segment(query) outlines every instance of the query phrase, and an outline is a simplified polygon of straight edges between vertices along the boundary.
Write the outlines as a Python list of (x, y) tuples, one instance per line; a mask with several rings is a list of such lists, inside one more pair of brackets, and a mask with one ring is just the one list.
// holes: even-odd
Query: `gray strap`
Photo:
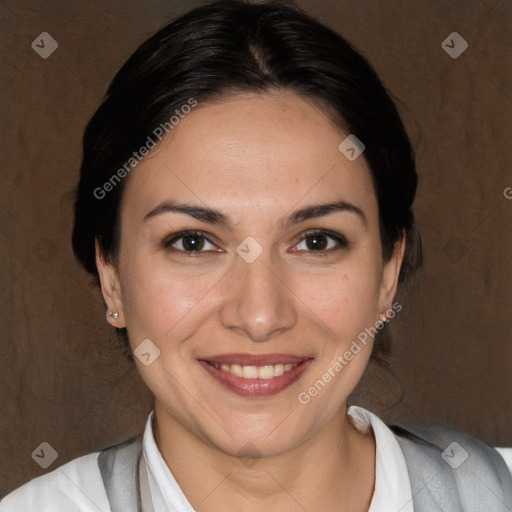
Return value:
[(146, 464), (141, 447), (142, 439), (140, 435), (125, 442), (103, 450), (98, 457), (98, 464), (112, 512), (155, 512), (152, 501)]
[(149, 483), (149, 478), (146, 463), (141, 450), (139, 455), (140, 459), (139, 464), (139, 507), (140, 505), (143, 512), (155, 512), (155, 507), (153, 503), (151, 491)]
[[(437, 426), (422, 427), (415, 425), (406, 429), (395, 426), (390, 427), (394, 432), (404, 454), (410, 478), (415, 512), (449, 511), (458, 512), (512, 512), (512, 477), (502, 457), (498, 452), (481, 441), (466, 434)], [(445, 459), (441, 455), (447, 448)]]
[[(465, 434), (440, 427), (408, 427), (408, 430), (395, 426), (391, 426), (405, 457), (412, 489), (414, 512), (512, 512), (512, 477), (501, 455), (495, 450), (477, 439)], [(149, 485), (148, 473), (141, 447), (141, 435), (126, 442), (103, 450), (98, 457), (98, 463), (112, 512), (155, 512)], [(455, 447), (454, 457), (467, 452), (467, 458), (456, 467), (450, 466), (441, 456), (442, 452), (454, 442), (461, 448)]]

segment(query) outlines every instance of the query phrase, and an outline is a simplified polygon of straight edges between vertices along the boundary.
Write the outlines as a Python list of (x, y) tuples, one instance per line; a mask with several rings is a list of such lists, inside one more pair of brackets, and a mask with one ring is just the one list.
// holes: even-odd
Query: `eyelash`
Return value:
[[(333, 252), (348, 248), (349, 244), (346, 238), (342, 235), (336, 232), (325, 229), (312, 229), (304, 233), (299, 241), (296, 245), (297, 245), (305, 241), (308, 237), (316, 235), (321, 235), (331, 239), (335, 241), (339, 246), (325, 250), (312, 250), (304, 251), (321, 257), (326, 256)], [(304, 252), (302, 251), (293, 251), (296, 252)]]
[[(347, 248), (349, 244), (346, 238), (341, 234), (325, 229), (315, 229), (307, 231), (303, 234), (300, 240), (296, 243), (294, 247), (305, 241), (308, 237), (316, 235), (322, 235), (335, 241), (338, 245), (338, 247), (325, 250), (296, 250), (292, 252), (307, 252), (316, 256), (326, 256), (333, 252)], [(176, 233), (167, 238), (163, 242), (164, 249), (170, 249), (182, 253), (188, 257), (196, 257), (208, 251), (187, 251), (180, 249), (173, 248), (172, 245), (178, 241), (186, 237), (195, 237), (202, 238), (209, 243), (214, 244), (209, 238), (209, 234), (203, 231), (187, 230)]]

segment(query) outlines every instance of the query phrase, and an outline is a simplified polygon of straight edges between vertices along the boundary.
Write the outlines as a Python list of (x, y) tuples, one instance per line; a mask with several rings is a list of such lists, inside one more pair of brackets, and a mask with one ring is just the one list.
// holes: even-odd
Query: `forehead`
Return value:
[(158, 202), (171, 198), (187, 201), (200, 202), (219, 209), (243, 205), (271, 209), (290, 207), (315, 201), (348, 198), (370, 208), (377, 207), (367, 164), (362, 156), (351, 162), (339, 151), (338, 146), (347, 136), (314, 104), (290, 92), (281, 91), (269, 94), (243, 94), (212, 102), (201, 103), (180, 121), (159, 145), (132, 171), (125, 193), (125, 205), (130, 209), (148, 210)]

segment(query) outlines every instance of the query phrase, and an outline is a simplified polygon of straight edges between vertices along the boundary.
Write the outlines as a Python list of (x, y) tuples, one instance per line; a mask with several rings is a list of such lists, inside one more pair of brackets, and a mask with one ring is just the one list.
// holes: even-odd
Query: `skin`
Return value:
[[(364, 157), (349, 161), (337, 148), (346, 136), (316, 106), (288, 91), (262, 94), (243, 94), (212, 103), (199, 104), (129, 176), (121, 207), (121, 244), (115, 265), (97, 249), (97, 264), (107, 310), (119, 312), (119, 318), (106, 317), (114, 327), (127, 327), (133, 350), (145, 339), (150, 339), (162, 352), (149, 367), (136, 360), (141, 376), (155, 396), (154, 435), (163, 457), (192, 505), (200, 512), (282, 510), (364, 511), (369, 507), (374, 487), (375, 443), (372, 432), (360, 433), (346, 417), (346, 400), (364, 373), (373, 346), (372, 340), (305, 406), (296, 397), (319, 379), (362, 331), (374, 324), (393, 305), (405, 241), (397, 243), (391, 260), (383, 262), (379, 234), (377, 201)], [(217, 382), (199, 364), (197, 358), (230, 353), (310, 355), (315, 360), (301, 377), (284, 391), (270, 397), (240, 397)], [(144, 218), (162, 202), (170, 200), (216, 209), (232, 221), (231, 228), (196, 219), (184, 213), (168, 211)], [(337, 211), (289, 226), (281, 225), (281, 221), (299, 208), (342, 200), (359, 207), (366, 219), (351, 211)], [(167, 249), (161, 241), (185, 229), (205, 231), (211, 242), (193, 256), (183, 250), (183, 238)], [(332, 238), (324, 251), (312, 250), (304, 238), (305, 231), (326, 228), (347, 237), (348, 247), (339, 246)], [(235, 251), (247, 236), (256, 239), (264, 252), (253, 262), (248, 264)]]

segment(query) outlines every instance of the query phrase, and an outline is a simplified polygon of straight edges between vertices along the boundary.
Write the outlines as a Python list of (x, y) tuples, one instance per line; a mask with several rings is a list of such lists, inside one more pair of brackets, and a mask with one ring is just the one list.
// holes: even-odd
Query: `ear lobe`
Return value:
[(106, 318), (108, 323), (114, 327), (119, 328), (125, 327), (124, 313), (123, 312), (122, 298), (118, 273), (116, 266), (106, 258), (101, 248), (97, 239), (95, 241), (95, 259), (100, 281), (102, 295), (107, 307)]
[(399, 276), (406, 245), (406, 238), (405, 229), (402, 227), (402, 237), (395, 243), (393, 253), (389, 261), (384, 263), (383, 269), (379, 302), (379, 311), (382, 312), (390, 309), (397, 290)]

